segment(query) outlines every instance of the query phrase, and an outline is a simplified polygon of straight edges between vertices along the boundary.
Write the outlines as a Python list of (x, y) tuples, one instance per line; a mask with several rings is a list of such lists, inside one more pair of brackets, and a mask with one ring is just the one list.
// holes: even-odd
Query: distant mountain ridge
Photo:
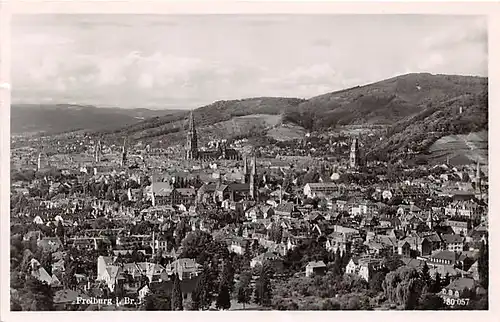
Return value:
[(322, 129), (341, 125), (364, 124), (383, 124), (392, 125), (398, 121), (422, 111), (430, 104), (445, 101), (468, 94), (476, 94), (487, 92), (487, 79), (480, 77), (448, 75), (434, 75), (426, 73), (419, 74), (409, 74), (396, 77), (370, 84), (330, 93), (314, 97), (298, 105), (297, 109), (289, 113), (298, 113), (295, 118), (289, 118), (292, 122), (299, 123), (310, 129)]
[(120, 128), (124, 126), (131, 125), (152, 117), (169, 114), (175, 114), (178, 110), (151, 110), (143, 108), (129, 109), (102, 107), (98, 107), (90, 105), (64, 104), (13, 104), (11, 107), (11, 132), (16, 133), (31, 132), (56, 133), (75, 130), (89, 130), (93, 131), (105, 129)]

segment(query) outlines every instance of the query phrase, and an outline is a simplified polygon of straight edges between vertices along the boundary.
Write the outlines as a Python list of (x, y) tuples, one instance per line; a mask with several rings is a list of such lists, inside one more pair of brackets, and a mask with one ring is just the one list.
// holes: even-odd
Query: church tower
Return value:
[(42, 169), (47, 167), (48, 165), (47, 159), (46, 155), (42, 152), (41, 151), (38, 155), (37, 164), (37, 170), (40, 171)]
[(252, 158), (251, 165), (251, 171), (249, 181), (249, 190), (251, 199), (255, 200), (257, 196), (257, 192), (256, 181), (257, 177), (256, 166), (256, 158), (255, 153)]
[(101, 152), (102, 148), (101, 145), (101, 141), (99, 140), (96, 145), (95, 149), (94, 158), (95, 156), (95, 161), (96, 163), (100, 163), (101, 159)]
[(186, 140), (186, 147), (185, 145), (186, 153), (186, 160), (191, 160), (196, 159), (198, 155), (197, 138), (197, 134), (195, 126), (193, 113), (192, 111), (190, 112), (188, 130)]
[(350, 153), (349, 164), (350, 168), (357, 168), (360, 164), (360, 156), (358, 139), (356, 138), (354, 138), (351, 145)]
[(481, 200), (482, 198), (482, 177), (481, 173), (480, 164), (479, 160), (477, 161), (476, 172), (476, 189), (479, 193), (480, 197)]
[(243, 159), (243, 183), (248, 183), (249, 178), (248, 167), (248, 162), (246, 154)]
[(121, 159), (121, 166), (125, 166), (127, 161), (127, 137), (125, 137), (124, 140), (122, 148)]
[(429, 212), (427, 220), (427, 224), (430, 230), (431, 228), (431, 231), (434, 227), (434, 223), (432, 214), (432, 210), (429, 210)]

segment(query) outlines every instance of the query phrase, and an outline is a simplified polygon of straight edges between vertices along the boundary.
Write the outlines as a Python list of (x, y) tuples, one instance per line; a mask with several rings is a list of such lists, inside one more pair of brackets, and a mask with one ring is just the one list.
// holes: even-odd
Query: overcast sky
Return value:
[(475, 16), (359, 15), (206, 15), (202, 16), (130, 15), (33, 15), (14, 17), (12, 29), (12, 103), (72, 103), (102, 106), (162, 108), (195, 108), (218, 100), (265, 96), (278, 96), (306, 98), (349, 87), (368, 83), (411, 72), (423, 72), (487, 76), (487, 19)]

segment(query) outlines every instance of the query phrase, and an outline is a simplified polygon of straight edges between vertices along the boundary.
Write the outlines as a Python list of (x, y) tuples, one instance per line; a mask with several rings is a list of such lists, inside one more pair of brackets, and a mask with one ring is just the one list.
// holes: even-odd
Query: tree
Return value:
[(196, 311), (200, 310), (201, 306), (201, 287), (198, 286), (199, 280), (191, 296), (191, 305), (190, 310)]
[(76, 274), (77, 263), (73, 261), (74, 262), (70, 262), (66, 268), (65, 272), (63, 274), (63, 280), (62, 282), (65, 287), (70, 289), (74, 289), (76, 287), (77, 283), (77, 282), (75, 274)]
[(237, 302), (243, 304), (243, 308), (245, 308), (245, 304), (246, 304), (250, 303), (251, 297), (252, 292), (251, 285), (250, 286), (252, 276), (250, 272), (246, 271), (242, 273), (241, 272), (239, 282), (237, 286)]
[(278, 223), (274, 222), (272, 225), (269, 233), (270, 237), (271, 240), (277, 243), (280, 243), (282, 239), (283, 233), (283, 228)]
[(188, 224), (186, 219), (182, 218), (177, 225), (174, 234), (175, 232), (175, 243), (177, 246), (181, 245), (181, 243), (184, 238), (189, 230)]
[(347, 266), (351, 258), (350, 248), (348, 247), (342, 254), (342, 258), (341, 262), (342, 266), (342, 271), (345, 271), (345, 269)]
[(180, 284), (180, 280), (177, 274), (174, 274), (174, 279), (171, 299), (172, 297), (171, 303), (172, 307), (172, 311), (182, 311), (183, 309), (183, 300), (181, 288)]
[(245, 258), (246, 259), (249, 261), (252, 259), (252, 251), (251, 247), (250, 242), (246, 242), (245, 245), (245, 247), (243, 255)]
[(271, 268), (267, 265), (262, 265), (260, 276), (256, 284), (255, 289), (254, 299), (255, 303), (267, 307), (271, 305), (272, 295), (272, 291), (270, 279), (271, 272)]
[(404, 265), (404, 264), (401, 260), (400, 256), (398, 255), (393, 255), (386, 257), (383, 261), (383, 265), (386, 269), (389, 272), (397, 270), (400, 267)]
[(390, 301), (397, 304), (402, 305), (407, 309), (415, 309), (418, 304), (418, 299), (420, 298), (424, 284), (419, 273), (416, 269), (404, 266), (394, 271), (388, 273), (382, 285), (384, 290), (384, 294), (387, 298)]
[(383, 290), (382, 285), (385, 278), (385, 276), (384, 272), (380, 271), (378, 271), (370, 278), (369, 285), (370, 289), (375, 292), (379, 292)]
[(51, 287), (47, 283), (41, 282), (32, 276), (28, 276), (26, 280), (24, 290), (22, 293), (20, 302), (23, 303), (23, 309), (29, 311), (53, 311), (53, 293)]
[(342, 256), (341, 253), (340, 248), (337, 248), (335, 255), (335, 260), (333, 266), (333, 271), (335, 275), (340, 276), (343, 274)]
[(183, 258), (195, 258), (198, 263), (203, 265), (205, 261), (210, 261), (215, 258), (220, 259), (229, 257), (229, 252), (226, 246), (218, 241), (214, 241), (212, 235), (208, 233), (203, 231), (198, 230), (193, 232), (190, 232), (182, 242), (182, 247), (183, 251), (180, 257)]
[(219, 309), (226, 310), (230, 308), (231, 306), (231, 301), (229, 288), (226, 284), (221, 284), (219, 290), (219, 291), (216, 302), (216, 307)]
[[(325, 247), (315, 240), (311, 241), (302, 243), (300, 245), (292, 250), (286, 254), (284, 262), (285, 266), (289, 269), (296, 272), (301, 271), (304, 269), (308, 262), (313, 261), (320, 261), (328, 262), (329, 253), (326, 251)], [(342, 266), (338, 265), (340, 267)]]
[(433, 284), (431, 289), (433, 293), (437, 293), (441, 291), (442, 287), (442, 283), (440, 274), (437, 272), (436, 272)]
[(445, 287), (449, 285), (450, 283), (450, 277), (449, 273), (446, 273), (445, 277), (442, 282), (442, 286)]
[(422, 275), (421, 273), (422, 279), (427, 286), (430, 286), (431, 282), (430, 274), (429, 272), (429, 268), (426, 262), (424, 262), (424, 265), (422, 269)]
[[(107, 190), (105, 194), (105, 199), (110, 200), (114, 200), (114, 195), (112, 186), (108, 186)], [(103, 188), (104, 190), (104, 185)]]
[(229, 309), (231, 305), (231, 298), (230, 294), (231, 294), (234, 288), (234, 270), (232, 264), (230, 260), (226, 260), (224, 263), (219, 286), (219, 292), (217, 298), (216, 305), (218, 309)]
[(150, 311), (168, 311), (172, 310), (171, 299), (171, 292), (168, 291), (167, 282), (162, 282), (161, 287), (154, 293), (149, 294), (145, 299), (142, 305), (145, 310)]
[(440, 310), (444, 308), (444, 304), (443, 299), (439, 296), (431, 292), (428, 292), (426, 287), (422, 292), (422, 294), (419, 300), (418, 310)]
[(192, 309), (197, 310), (201, 309), (204, 310), (208, 309), (211, 305), (213, 300), (213, 296), (211, 286), (212, 282), (211, 277), (211, 273), (209, 265), (205, 263), (192, 295)]
[(360, 310), (361, 308), (360, 299), (357, 295), (350, 297), (349, 298), (348, 302), (343, 305), (345, 310)]
[(480, 246), (478, 262), (478, 270), (480, 285), (486, 289), (488, 289), (489, 279), (489, 264), (488, 245), (483, 241), (482, 241)]
[(221, 284), (228, 286), (229, 291), (232, 293), (234, 290), (234, 269), (232, 263), (232, 261), (228, 259), (224, 261), (223, 270), (222, 269), (221, 280)]
[(64, 242), (65, 238), (65, 234), (64, 227), (61, 220), (59, 220), (56, 229), (56, 236), (60, 238), (61, 242), (65, 243)]

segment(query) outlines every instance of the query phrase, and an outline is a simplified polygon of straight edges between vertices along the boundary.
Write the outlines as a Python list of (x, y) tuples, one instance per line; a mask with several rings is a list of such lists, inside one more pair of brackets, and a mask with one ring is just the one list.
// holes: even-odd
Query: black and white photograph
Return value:
[(10, 311), (466, 311), (491, 309), (489, 283), (488, 16), (468, 14), (361, 14), (351, 13), (239, 14), (17, 13), (10, 18), (10, 244), (1, 247), (10, 250)]

